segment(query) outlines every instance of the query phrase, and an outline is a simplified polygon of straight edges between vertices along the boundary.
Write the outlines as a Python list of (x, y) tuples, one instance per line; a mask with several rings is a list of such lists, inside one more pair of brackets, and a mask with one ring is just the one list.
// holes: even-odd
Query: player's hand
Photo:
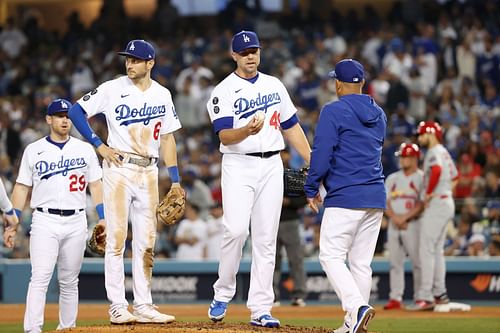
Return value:
[(19, 222), (16, 213), (9, 215), (8, 214), (4, 214), (4, 232), (3, 237), (4, 243), (7, 248), (13, 248), (15, 243), (15, 237), (17, 233), (17, 229)]
[(427, 208), (434, 195), (433, 193), (429, 194), (426, 194), (424, 200), (424, 207)]
[(98, 234), (96, 238), (99, 244), (102, 240), (103, 243), (106, 238), (106, 224), (104, 219), (102, 219), (98, 221), (98, 225), (102, 225), (104, 227), (102, 232)]
[(246, 126), (247, 130), (249, 135), (254, 135), (260, 132), (260, 131), (263, 127), (265, 119), (265, 118), (260, 119), (256, 117), (252, 117), (252, 118)]
[(322, 202), (322, 199), (319, 193), (313, 198), (307, 198), (308, 205), (317, 215), (319, 212), (319, 206)]
[(101, 144), (97, 149), (98, 152), (106, 162), (110, 165), (112, 165), (121, 166), (123, 162), (124, 157), (124, 153), (116, 149), (110, 147), (105, 144)]
[(406, 222), (404, 222), (399, 225), (399, 229), (402, 230), (407, 230), (408, 226), (408, 222), (404, 221)]
[(185, 197), (186, 197), (186, 193), (184, 189), (181, 187), (180, 183), (172, 183), (170, 190), (170, 191), (177, 192), (181, 195)]

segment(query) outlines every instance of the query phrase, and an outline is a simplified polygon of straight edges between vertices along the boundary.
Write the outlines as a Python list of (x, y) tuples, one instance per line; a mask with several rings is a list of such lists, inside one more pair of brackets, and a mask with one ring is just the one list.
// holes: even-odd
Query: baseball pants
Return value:
[(153, 264), (153, 252), (156, 235), (156, 217), (155, 210), (158, 203), (158, 170), (156, 166), (143, 167), (126, 163), (119, 167), (109, 166), (104, 162), (103, 169), (103, 198), (105, 210), (107, 232), (106, 241), (105, 266), (105, 284), (108, 298), (111, 303), (111, 307), (119, 307), (128, 305), (125, 295), (124, 276), (124, 264), (123, 257), (128, 230), (128, 222), (130, 217), (133, 235), (132, 244), (132, 267), (134, 306), (139, 306), (143, 304), (152, 304), (151, 283)]
[(283, 165), (279, 153), (269, 158), (264, 158), (235, 154), (224, 154), (222, 161), (222, 193), (224, 214), (223, 219), (224, 232), (221, 247), (221, 258), (218, 271), (219, 277), (214, 286), (214, 299), (219, 301), (228, 302), (234, 297), (236, 290), (236, 275), (239, 268), (243, 247), (248, 235), (250, 225), (252, 233), (252, 257), (250, 283), (247, 305), (253, 318), (270, 313), (274, 299), (273, 284), (273, 276), (275, 261), (276, 241), (283, 195)]
[(423, 300), (434, 301), (434, 296), (438, 296), (447, 292), (445, 282), (446, 271), (444, 253), (444, 245), (446, 233), (446, 226), (453, 217), (455, 208), (453, 198), (449, 197), (444, 199), (437, 197), (431, 200), (428, 207), (426, 207), (421, 218), (421, 229), (419, 242), (422, 277), (420, 296)]
[(58, 329), (75, 327), (78, 309), (78, 276), (80, 272), (86, 245), (87, 233), (87, 223), (85, 211), (80, 212), (71, 216), (61, 216), (35, 211), (34, 210), (30, 234), (30, 259), (32, 268), (30, 281), (27, 294), (24, 321), (24, 332), (42, 332), (47, 291), (56, 263), (59, 286), (59, 322)]
[[(334, 207), (327, 207), (324, 212), (320, 233), (320, 250), (319, 259), (323, 269), (342, 303), (343, 310), (349, 314), (356, 310), (362, 305), (368, 304), (372, 283), (372, 272), (371, 265), (382, 219), (383, 211), (379, 209), (350, 209)], [(349, 268), (345, 265), (346, 258), (349, 263)]]
[(420, 225), (418, 220), (412, 220), (408, 225), (407, 230), (398, 230), (391, 221), (388, 230), (388, 243), (390, 266), (390, 289), (389, 298), (395, 300), (402, 301), (404, 292), (405, 282), (404, 262), (407, 255), (410, 259), (412, 265), (413, 279), (413, 296), (414, 300), (420, 299), (421, 268), (419, 258), (419, 252), (418, 243), (419, 239)]

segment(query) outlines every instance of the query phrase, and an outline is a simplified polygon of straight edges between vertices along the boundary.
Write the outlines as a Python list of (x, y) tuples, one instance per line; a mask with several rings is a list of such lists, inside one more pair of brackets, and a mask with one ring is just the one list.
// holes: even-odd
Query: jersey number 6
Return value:
[(85, 190), (86, 184), (85, 177), (86, 176), (82, 175), (79, 177), (78, 178), (77, 174), (73, 174), (69, 177), (70, 181), (69, 188), (70, 192), (82, 191)]

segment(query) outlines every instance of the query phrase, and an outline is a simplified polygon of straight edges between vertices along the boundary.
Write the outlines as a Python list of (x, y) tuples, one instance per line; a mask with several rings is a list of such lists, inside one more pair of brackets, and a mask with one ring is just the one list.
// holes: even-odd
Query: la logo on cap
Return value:
[(134, 49), (135, 51), (135, 47), (134, 42), (132, 42), (129, 48), (129, 50), (133, 51)]
[(246, 43), (250, 42), (250, 38), (246, 35), (244, 33), (243, 38), (245, 43), (246, 41)]
[(68, 108), (68, 105), (64, 102), (66, 101), (61, 100), (61, 108), (66, 109)]

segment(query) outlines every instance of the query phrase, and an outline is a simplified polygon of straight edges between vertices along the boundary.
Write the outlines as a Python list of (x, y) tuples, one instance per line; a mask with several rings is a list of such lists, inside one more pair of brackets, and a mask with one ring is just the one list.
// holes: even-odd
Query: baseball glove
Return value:
[(103, 256), (105, 253), (106, 242), (105, 227), (101, 224), (97, 224), (94, 228), (91, 236), (88, 242), (88, 246), (91, 251), (99, 255)]
[(185, 211), (186, 205), (185, 194), (181, 187), (171, 188), (171, 189), (160, 202), (157, 209), (157, 219), (167, 225), (172, 225), (179, 221), (183, 216)]
[(302, 168), (298, 170), (294, 169), (286, 168), (284, 170), (284, 195), (288, 197), (298, 197), (306, 195), (304, 191), (304, 186), (306, 179), (308, 168)]

